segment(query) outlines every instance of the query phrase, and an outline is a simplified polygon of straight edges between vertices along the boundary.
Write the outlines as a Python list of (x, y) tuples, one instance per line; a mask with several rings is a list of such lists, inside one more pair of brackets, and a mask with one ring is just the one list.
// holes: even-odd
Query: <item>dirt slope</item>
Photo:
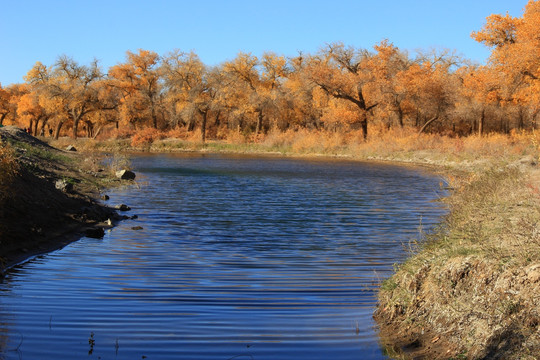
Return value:
[(523, 162), (493, 168), (486, 172), (475, 173), (452, 184), (455, 190), (448, 200), (451, 211), (439, 229), (427, 237), (419, 252), (400, 265), (395, 275), (382, 284), (379, 295), (379, 303), (375, 316), (380, 328), (383, 341), (396, 358), (433, 359), (540, 359), (540, 191), (537, 165)]
[[(89, 229), (108, 226), (103, 221), (118, 219), (118, 214), (112, 209), (95, 200), (100, 196), (99, 191), (110, 178), (98, 169), (98, 161), (85, 159), (80, 153), (64, 151), (53, 148), (14, 126), (0, 128), (1, 145), (11, 148), (18, 164), (18, 170), (0, 207), (0, 248), (1, 270), (30, 256), (64, 246), (65, 244), (78, 238)], [(54, 186), (58, 180), (64, 181), (71, 190), (63, 191)]]

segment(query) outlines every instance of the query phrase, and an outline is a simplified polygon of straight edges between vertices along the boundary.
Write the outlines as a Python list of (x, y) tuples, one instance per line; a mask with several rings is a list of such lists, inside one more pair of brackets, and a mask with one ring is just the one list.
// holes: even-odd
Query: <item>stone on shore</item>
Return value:
[(132, 209), (128, 206), (124, 204), (119, 204), (121, 205), (116, 205), (115, 208), (116, 209), (120, 211), (128, 211)]
[(69, 193), (73, 191), (73, 184), (64, 179), (60, 179), (55, 182), (55, 188), (65, 193)]
[(66, 147), (66, 151), (71, 151), (75, 152), (78, 150), (72, 145), (70, 145)]
[(103, 228), (90, 228), (85, 231), (85, 235), (86, 237), (99, 239), (103, 238), (105, 233)]
[(135, 173), (129, 170), (127, 170), (123, 169), (125, 170), (120, 170), (116, 172), (116, 177), (122, 180), (134, 180), (136, 176)]

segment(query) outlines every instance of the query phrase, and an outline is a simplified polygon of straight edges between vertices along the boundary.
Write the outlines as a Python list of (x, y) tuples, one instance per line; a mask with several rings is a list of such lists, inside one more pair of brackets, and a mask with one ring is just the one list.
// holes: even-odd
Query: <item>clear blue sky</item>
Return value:
[(235, 57), (239, 51), (260, 55), (265, 51), (272, 51), (281, 55), (294, 56), (298, 51), (313, 53), (326, 43), (338, 41), (361, 48), (369, 48), (386, 38), (401, 49), (413, 52), (418, 49), (449, 48), (474, 61), (485, 62), (490, 51), (471, 39), (470, 33), (481, 28), (487, 16), (493, 13), (508, 13), (513, 16), (520, 16), (528, 0), (345, 0), (338, 1), (318, 0), (275, 0), (271, 1), (241, 0), (204, 1), (162, 0), (141, 1), (135, 0), (0, 0), (0, 82), (3, 86), (24, 81), (23, 77), (37, 61), (51, 66), (58, 56), (64, 54), (72, 57), (81, 64), (87, 64), (94, 58), (99, 59), (103, 69), (124, 61), (126, 50), (149, 49), (162, 55), (175, 49), (194, 50), (207, 65), (215, 65)]

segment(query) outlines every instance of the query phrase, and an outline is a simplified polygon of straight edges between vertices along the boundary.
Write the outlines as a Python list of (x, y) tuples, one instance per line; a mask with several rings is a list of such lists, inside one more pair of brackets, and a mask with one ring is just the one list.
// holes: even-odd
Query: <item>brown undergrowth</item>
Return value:
[(488, 134), (483, 136), (473, 135), (465, 137), (448, 136), (436, 134), (418, 134), (416, 129), (407, 127), (389, 129), (379, 126), (371, 126), (369, 137), (365, 141), (360, 130), (342, 130), (336, 131), (322, 130), (292, 129), (284, 131), (272, 130), (265, 134), (244, 133), (234, 130), (224, 131), (204, 143), (200, 142), (201, 136), (199, 129), (190, 132), (180, 129), (175, 129), (163, 132), (155, 129), (144, 129), (136, 133), (114, 132), (97, 140), (62, 138), (56, 141), (48, 139), (54, 146), (61, 148), (73, 144), (82, 149), (113, 152), (118, 151), (145, 151), (160, 152), (193, 151), (246, 153), (272, 153), (284, 155), (306, 156), (319, 155), (418, 163), (423, 163), (460, 168), (464, 166), (476, 166), (491, 159), (514, 161), (526, 155), (537, 157), (540, 135), (535, 132), (523, 132), (515, 131), (508, 134)]

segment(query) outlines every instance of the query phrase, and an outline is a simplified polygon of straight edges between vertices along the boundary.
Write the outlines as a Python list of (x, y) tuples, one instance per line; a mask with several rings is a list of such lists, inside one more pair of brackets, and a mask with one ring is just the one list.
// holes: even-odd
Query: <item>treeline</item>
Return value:
[(147, 50), (128, 51), (125, 61), (103, 71), (97, 61), (85, 66), (66, 56), (62, 56), (50, 66), (37, 62), (25, 77), (25, 83), (0, 88), (0, 124), (14, 123), (30, 129), (33, 134), (58, 136), (66, 132), (75, 138), (81, 136), (95, 137), (104, 131), (131, 134), (147, 127), (160, 130), (179, 129), (188, 132), (199, 129), (203, 142), (208, 138), (220, 138), (232, 130), (256, 136), (274, 129), (282, 130), (303, 128), (343, 131), (359, 128), (365, 138), (373, 124), (386, 127), (415, 127), (420, 132), (434, 132), (456, 136), (489, 132), (508, 132), (513, 129), (536, 129), (540, 111), (540, 0), (529, 0), (522, 17), (491, 15), (482, 29), (472, 34), (473, 38), (491, 48), (492, 52), (487, 65), (474, 65), (448, 51), (421, 53), (413, 57), (385, 40), (368, 50), (336, 43), (326, 45), (317, 54), (302, 54), (289, 58), (269, 52), (259, 57), (241, 52), (237, 57), (218, 66), (210, 67), (204, 64), (195, 53), (176, 50), (163, 56)]

